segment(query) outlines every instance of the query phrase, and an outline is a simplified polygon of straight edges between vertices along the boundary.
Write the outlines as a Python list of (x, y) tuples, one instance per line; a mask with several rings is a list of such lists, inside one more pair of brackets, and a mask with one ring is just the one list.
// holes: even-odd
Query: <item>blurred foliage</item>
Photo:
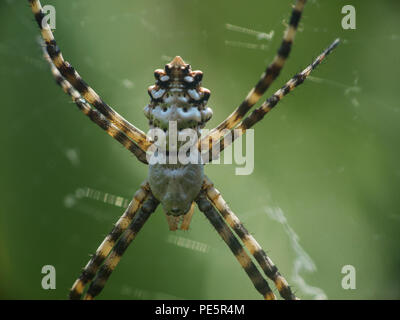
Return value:
[[(308, 285), (320, 288), (331, 299), (400, 299), (399, 251), (400, 231), (399, 103), (398, 86), (400, 37), (399, 0), (351, 0), (357, 11), (357, 30), (342, 30), (341, 25), (343, 1), (308, 1), (290, 59), (269, 94), (312, 61), (330, 42), (340, 36), (343, 44), (312, 74), (313, 78), (290, 94), (255, 129), (255, 170), (251, 176), (234, 176), (234, 165), (211, 165), (206, 171), (230, 205), (267, 252), (301, 298), (315, 298), (296, 282), (294, 270), (300, 259), (282, 224), (270, 218), (267, 212), (279, 207), (299, 239), (299, 243), (315, 264), (317, 271), (299, 273)], [(90, 199), (73, 197), (77, 190), (86, 187), (130, 198), (147, 175), (146, 167), (82, 115), (53, 81), (36, 41), (39, 32), (26, 0), (1, 0), (0, 5), (0, 78), (2, 121), (0, 174), (0, 297), (11, 299), (64, 299), (80, 271), (122, 212), (121, 208)], [(212, 91), (210, 102), (215, 114), (208, 126), (215, 126), (235, 108), (246, 95), (276, 53), (293, 1), (167, 0), (129, 1), (79, 0), (46, 1), (57, 9), (56, 38), (66, 59), (72, 63), (87, 82), (121, 114), (143, 130), (148, 129), (143, 109), (149, 99), (145, 89), (154, 82), (153, 70), (163, 66), (172, 57), (179, 55), (204, 73), (203, 85)], [(193, 299), (260, 299), (259, 295), (228, 249), (200, 212), (196, 212), (189, 232), (169, 233), (163, 212), (159, 208), (129, 249), (100, 297), (106, 299), (170, 298)], [(41, 288), (41, 267), (47, 264), (55, 265), (57, 272), (57, 289), (46, 291)], [(357, 290), (343, 290), (341, 268), (349, 264), (355, 266), (357, 273)], [(170, 234), (208, 245), (205, 253), (172, 244)], [(271, 41), (225, 28), (227, 23), (275, 35)]]

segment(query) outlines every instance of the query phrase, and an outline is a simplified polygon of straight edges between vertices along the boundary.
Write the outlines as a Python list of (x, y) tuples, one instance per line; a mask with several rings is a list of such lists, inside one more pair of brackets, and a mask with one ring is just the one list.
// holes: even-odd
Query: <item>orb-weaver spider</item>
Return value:
[[(204, 161), (197, 164), (161, 164), (149, 165), (149, 179), (142, 184), (125, 212), (97, 250), (70, 291), (70, 299), (77, 299), (81, 297), (86, 286), (89, 285), (83, 299), (92, 299), (99, 294), (124, 252), (153, 212), (160, 203), (166, 214), (170, 230), (188, 229), (196, 203), (229, 247), (257, 289), (265, 299), (276, 299), (266, 280), (266, 276), (273, 281), (283, 299), (297, 299), (287, 282), (260, 246), (227, 205), (219, 192), (203, 172)], [(72, 99), (82, 112), (131, 152), (142, 162), (148, 164), (146, 152), (154, 142), (144, 133), (131, 124), (104, 102), (94, 90), (86, 84), (75, 70), (63, 57), (48, 24), (44, 20), (45, 15), (39, 0), (28, 0), (42, 33), (45, 57), (49, 63), (55, 80)], [(180, 129), (190, 127), (196, 130), (200, 138), (200, 130), (212, 116), (212, 110), (206, 106), (211, 91), (201, 87), (202, 71), (194, 71), (177, 55), (165, 68), (155, 70), (156, 85), (149, 87), (150, 103), (144, 110), (151, 127), (165, 129), (169, 121), (176, 121)], [(281, 45), (273, 61), (267, 68), (256, 85), (235, 111), (208, 134), (196, 142), (199, 149), (206, 145), (210, 153), (215, 142), (219, 143), (218, 154), (228, 145), (221, 139), (235, 128), (242, 134), (260, 120), (287, 94), (304, 81), (307, 77), (338, 44), (340, 40), (335, 40), (314, 62), (301, 72), (297, 74), (258, 108), (245, 118), (246, 113), (255, 105), (279, 74), (288, 58), (306, 0), (297, 0)], [(260, 266), (264, 274), (260, 272), (255, 263)]]

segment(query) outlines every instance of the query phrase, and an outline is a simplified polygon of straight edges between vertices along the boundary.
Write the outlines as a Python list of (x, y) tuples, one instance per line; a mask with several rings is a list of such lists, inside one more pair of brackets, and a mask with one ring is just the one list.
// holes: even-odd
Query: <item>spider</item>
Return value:
[[(283, 97), (303, 82), (308, 76), (339, 43), (338, 38), (306, 68), (291, 79), (281, 88), (245, 118), (249, 110), (256, 104), (279, 74), (289, 55), (306, 0), (296, 0), (280, 47), (273, 61), (266, 69), (259, 80), (240, 105), (222, 122), (204, 137), (200, 137), (200, 131), (212, 115), (212, 110), (206, 106), (211, 92), (200, 85), (203, 75), (201, 71), (195, 71), (178, 56), (163, 68), (155, 70), (155, 85), (149, 87), (150, 102), (145, 108), (145, 114), (149, 121), (150, 127), (166, 131), (171, 120), (176, 122), (179, 130), (192, 127), (198, 135), (197, 148), (207, 147), (208, 160), (195, 164), (149, 164), (146, 154), (155, 141), (126, 120), (103, 101), (99, 95), (86, 83), (69, 63), (65, 61), (55, 40), (51, 29), (44, 19), (45, 15), (39, 0), (28, 0), (42, 34), (44, 55), (50, 66), (55, 80), (72, 99), (78, 108), (95, 123), (137, 157), (139, 161), (149, 165), (148, 179), (142, 184), (123, 214), (101, 244), (71, 288), (69, 296), (72, 299), (92, 299), (100, 293), (128, 246), (134, 239), (152, 213), (161, 204), (165, 213), (170, 230), (188, 230), (196, 204), (226, 243), (252, 282), (257, 291), (266, 299), (277, 299), (266, 279), (272, 280), (282, 298), (287, 299), (297, 299), (288, 283), (265, 252), (228, 206), (209, 178), (204, 175), (204, 165), (213, 159), (236, 138), (262, 119)], [(239, 129), (230, 141), (223, 139), (227, 134), (232, 134), (234, 129)], [(219, 146), (216, 153), (212, 151), (216, 141)]]

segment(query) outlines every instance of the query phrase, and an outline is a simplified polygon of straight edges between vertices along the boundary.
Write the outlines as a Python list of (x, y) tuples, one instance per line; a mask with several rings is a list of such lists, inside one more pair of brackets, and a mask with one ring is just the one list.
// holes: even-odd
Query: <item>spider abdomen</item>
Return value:
[(206, 106), (211, 93), (208, 89), (201, 87), (202, 71), (192, 71), (190, 65), (185, 63), (178, 55), (163, 69), (157, 69), (154, 74), (156, 79), (156, 83), (147, 89), (151, 99), (150, 103), (144, 108), (144, 113), (149, 120), (150, 128), (159, 128), (163, 130), (168, 130), (170, 121), (176, 121), (176, 125), (178, 130), (189, 128), (199, 131), (212, 116), (212, 109)]

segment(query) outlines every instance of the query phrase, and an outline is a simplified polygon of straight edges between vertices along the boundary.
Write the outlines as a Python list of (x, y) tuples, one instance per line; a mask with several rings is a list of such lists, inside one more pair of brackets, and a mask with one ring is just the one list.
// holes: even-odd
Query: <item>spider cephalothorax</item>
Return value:
[[(182, 165), (178, 163), (176, 164), (170, 164), (161, 164), (149, 165), (149, 172), (148, 176), (149, 184), (153, 194), (160, 202), (166, 215), (170, 230), (176, 230), (179, 224), (190, 211), (193, 202), (200, 192), (204, 178), (204, 166), (201, 164), (190, 164)], [(189, 219), (186, 223), (190, 223)]]

